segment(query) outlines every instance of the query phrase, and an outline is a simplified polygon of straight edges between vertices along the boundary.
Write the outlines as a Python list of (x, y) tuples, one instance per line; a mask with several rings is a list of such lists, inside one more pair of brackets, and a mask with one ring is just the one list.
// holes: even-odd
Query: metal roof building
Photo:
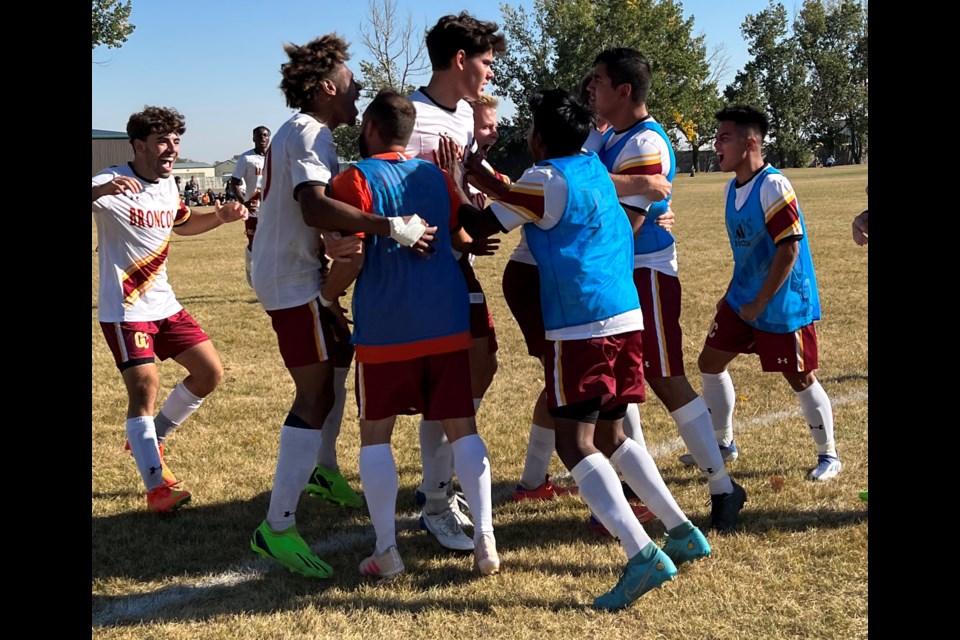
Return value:
[(125, 163), (133, 160), (133, 150), (126, 133), (106, 130), (92, 129), (92, 176), (109, 167)]

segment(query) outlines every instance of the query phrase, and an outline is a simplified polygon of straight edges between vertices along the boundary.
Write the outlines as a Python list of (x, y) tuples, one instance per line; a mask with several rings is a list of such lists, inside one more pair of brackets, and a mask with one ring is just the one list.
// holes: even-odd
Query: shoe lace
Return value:
[[(457, 491), (449, 496), (450, 510), (452, 512), (461, 513), (469, 508), (469, 506), (462, 492)], [(463, 509), (460, 508), (462, 504)]]
[(456, 536), (462, 534), (462, 530), (456, 517), (451, 510), (431, 516), (433, 524), (445, 535), (452, 536)]

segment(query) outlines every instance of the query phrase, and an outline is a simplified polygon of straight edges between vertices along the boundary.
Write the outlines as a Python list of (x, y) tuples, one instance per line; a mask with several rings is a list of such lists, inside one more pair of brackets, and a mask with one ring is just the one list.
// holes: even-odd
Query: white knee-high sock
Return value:
[(171, 392), (154, 421), (158, 443), (163, 443), (165, 438), (178, 426), (200, 407), (204, 399), (192, 394), (181, 381)]
[(366, 490), (364, 495), (376, 535), (376, 554), (383, 554), (390, 546), (396, 546), (396, 505), (398, 490), (398, 474), (390, 443), (360, 447), (359, 468), (362, 484)]
[(525, 463), (520, 483), (525, 489), (535, 489), (545, 482), (550, 462), (555, 446), (555, 433), (553, 429), (542, 427), (532, 422), (527, 448)]
[(456, 471), (461, 487), (470, 507), (474, 525), (474, 541), (479, 543), (481, 534), (493, 534), (491, 487), (491, 472), (487, 449), (484, 442), (478, 434), (472, 434), (460, 438), (451, 444)]
[(733, 441), (733, 432), (732, 421), (735, 403), (735, 390), (729, 372), (725, 370), (719, 374), (701, 373), (703, 389), (702, 398), (709, 411), (716, 440), (720, 446), (729, 446)]
[(626, 436), (632, 439), (646, 449), (645, 441), (642, 430), (640, 410), (637, 403), (629, 403), (623, 421), (623, 430)]
[(162, 471), (153, 416), (142, 416), (127, 419), (125, 423), (125, 429), (130, 448), (145, 486), (148, 491), (163, 485)]
[(686, 405), (670, 413), (675, 421), (680, 435), (708, 483), (710, 495), (730, 493), (734, 490), (729, 477), (715, 438), (710, 417), (706, 405), (699, 396)]
[(598, 452), (587, 456), (570, 471), (579, 489), (580, 494), (592, 512), (614, 537), (618, 539), (628, 558), (632, 557), (652, 541), (637, 519), (624, 496), (622, 486), (615, 470), (603, 454)]
[(423, 479), (419, 489), (426, 496), (425, 513), (430, 514), (440, 513), (450, 508), (447, 491), (452, 481), (452, 475), (453, 455), (450, 443), (445, 434), (439, 421), (433, 421), (421, 420), (419, 432)]
[(334, 371), (334, 404), (323, 424), (320, 450), (317, 460), (317, 464), (331, 470), (338, 470), (337, 451), (336, 447), (337, 439), (340, 433), (345, 404), (346, 393), (345, 384), (350, 368), (336, 367)]
[(610, 459), (611, 464), (621, 472), (627, 483), (647, 506), (661, 521), (668, 530), (680, 525), (688, 520), (667, 488), (653, 459), (647, 450), (628, 438), (614, 453)]
[(810, 429), (811, 434), (817, 446), (818, 455), (829, 455), (837, 457), (834, 435), (834, 426), (832, 406), (829, 398), (819, 381), (815, 380), (813, 384), (806, 389), (797, 393), (802, 412)]
[(295, 525), (295, 514), (301, 494), (305, 487), (314, 468), (321, 439), (321, 430), (305, 429), (284, 425), (281, 430), (276, 469), (267, 516), (268, 525), (275, 531), (283, 531)]

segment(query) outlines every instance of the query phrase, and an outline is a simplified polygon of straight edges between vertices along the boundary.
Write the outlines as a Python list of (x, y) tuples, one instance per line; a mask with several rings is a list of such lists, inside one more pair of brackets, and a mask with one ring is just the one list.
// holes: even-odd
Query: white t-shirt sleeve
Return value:
[(231, 175), (231, 179), (232, 178), (239, 180), (242, 182), (244, 178), (244, 172), (246, 167), (247, 159), (246, 154), (242, 154), (238, 159), (237, 163), (234, 170)]
[(288, 143), (290, 147), (288, 155), (293, 186), (295, 190), (299, 185), (310, 182), (316, 182), (327, 185), (336, 172), (334, 167), (329, 165), (331, 155), (336, 159), (335, 143), (328, 128), (311, 119), (303, 124), (297, 135), (291, 136)]
[(549, 165), (528, 168), (520, 179), (511, 185), (510, 192), (502, 199), (491, 202), (490, 208), (501, 224), (508, 231), (527, 223), (532, 223), (545, 230), (553, 227), (558, 223), (566, 207), (567, 197), (567, 184), (561, 173)]
[[(657, 174), (663, 173), (664, 162), (663, 157), (663, 151), (655, 141), (642, 135), (632, 136), (618, 155), (613, 174), (647, 174), (646, 168)], [(619, 197), (621, 203), (647, 211), (653, 201), (644, 196), (637, 195)]]

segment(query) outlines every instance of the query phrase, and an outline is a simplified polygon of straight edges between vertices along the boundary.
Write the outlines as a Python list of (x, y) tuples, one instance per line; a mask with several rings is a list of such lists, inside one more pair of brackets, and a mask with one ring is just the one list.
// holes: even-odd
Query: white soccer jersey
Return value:
[(460, 147), (468, 149), (473, 142), (474, 121), (472, 108), (466, 100), (460, 99), (453, 111), (440, 105), (427, 95), (422, 87), (409, 96), (417, 113), (413, 132), (406, 148), (407, 155), (423, 159), (436, 164), (435, 152), (439, 145), (440, 136), (444, 135), (453, 139)]
[(295, 196), (297, 188), (306, 185), (326, 185), (339, 171), (336, 145), (329, 128), (310, 115), (298, 113), (280, 127), (268, 148), (264, 170), (263, 196), (253, 248), (252, 284), (259, 299), (266, 311), (298, 306), (316, 298), (321, 290), (321, 258), (319, 250), (319, 229), (304, 224), (299, 203)]
[[(621, 150), (615, 160), (612, 173), (616, 174), (657, 173), (667, 176), (671, 170), (670, 151), (665, 140), (653, 130), (643, 130), (634, 134)], [(633, 256), (635, 268), (648, 268), (673, 276), (678, 276), (678, 264), (675, 242), (660, 251)], [(619, 196), (621, 203), (648, 211), (652, 201), (644, 196)], [(612, 148), (626, 133), (621, 134), (614, 133), (604, 146), (605, 150)]]
[(92, 186), (102, 185), (119, 176), (133, 177), (141, 182), (141, 193), (126, 192), (122, 195), (102, 197), (93, 202), (92, 209), (97, 226), (99, 277), (98, 316), (100, 321), (110, 323), (155, 321), (170, 317), (182, 309), (167, 279), (166, 263), (172, 229), (188, 220), (191, 211), (181, 201), (173, 176), (151, 182), (135, 174), (129, 164), (106, 169), (92, 178)]
[[(245, 200), (250, 198), (256, 189), (263, 190), (263, 175), (265, 160), (265, 155), (260, 155), (252, 149), (240, 155), (231, 177), (240, 180), (242, 183), (238, 189), (243, 196)], [(250, 217), (257, 217), (257, 212), (250, 211)]]
[(586, 152), (589, 151), (599, 154), (603, 146), (603, 133), (595, 128), (591, 128), (590, 132), (581, 149)]
[[(438, 104), (424, 92), (425, 87), (422, 87), (408, 97), (415, 106), (416, 114), (414, 129), (405, 151), (408, 156), (422, 159), (437, 165), (435, 151), (439, 148), (440, 136), (447, 136), (462, 148), (467, 149), (473, 144), (474, 121), (472, 108), (466, 100), (459, 100), (454, 111)], [(451, 250), (458, 261), (462, 254), (456, 250)]]

